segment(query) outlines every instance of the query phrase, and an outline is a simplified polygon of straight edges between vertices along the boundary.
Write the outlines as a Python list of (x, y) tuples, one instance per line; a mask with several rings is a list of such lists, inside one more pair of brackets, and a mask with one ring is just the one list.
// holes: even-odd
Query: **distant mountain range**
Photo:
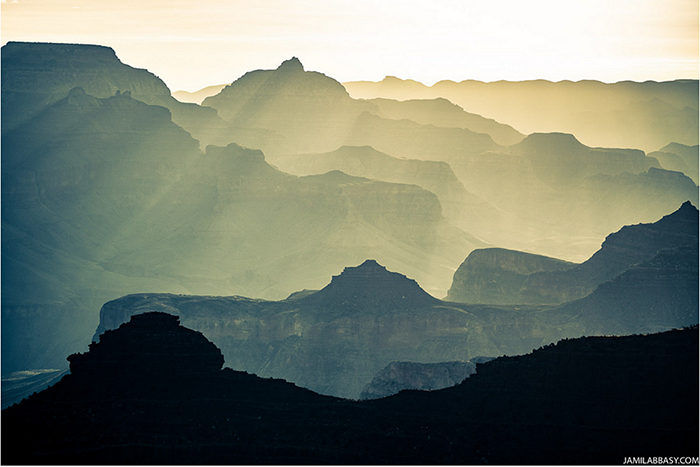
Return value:
[[(602, 149), (563, 131), (525, 135), (515, 122), (473, 113), (473, 107), (439, 98), (400, 101), (354, 99), (341, 83), (319, 72), (308, 72), (295, 57), (274, 69), (249, 72), (200, 104), (178, 102), (158, 76), (122, 63), (111, 48), (91, 45), (10, 42), (2, 48), (2, 355), (4, 372), (65, 368), (64, 356), (84, 349), (100, 322), (97, 312), (104, 303), (129, 294), (194, 294), (202, 296), (245, 296), (261, 310), (272, 303), (310, 307), (269, 318), (279, 325), (279, 335), (251, 317), (251, 327), (267, 331), (248, 341), (237, 334), (227, 345), (215, 339), (229, 359), (233, 348), (248, 349), (239, 362), (271, 375), (298, 354), (300, 363), (287, 366), (293, 381), (317, 350), (292, 331), (291, 315), (317, 316), (320, 290), (331, 276), (368, 258), (414, 279), (433, 297), (445, 296), (458, 265), (476, 248), (499, 247), (583, 263), (598, 249), (604, 238), (624, 225), (655, 222), (688, 200), (698, 206), (698, 186), (684, 173), (663, 169), (667, 165), (690, 172), (697, 163), (697, 145), (682, 138), (664, 141), (658, 160), (637, 149)], [(320, 330), (310, 342), (346, 344), (360, 355), (356, 369), (364, 379), (344, 386), (352, 398), (382, 368), (394, 360), (408, 361), (422, 355), (434, 362), (526, 351), (542, 343), (595, 328), (596, 323), (570, 322), (550, 335), (536, 330), (545, 315), (538, 297), (529, 313), (485, 305), (477, 313), (432, 298), (437, 319), (425, 325), (424, 308), (414, 324), (419, 330), (401, 328), (388, 318), (384, 329), (408, 350), (417, 338), (424, 344), (407, 356), (388, 354), (372, 359), (362, 354), (365, 342), (337, 339)], [(614, 113), (628, 102), (652, 102), (630, 111), (654, 116), (648, 134), (654, 137), (660, 118), (683, 130), (688, 112), (675, 111), (696, 92), (689, 83), (633, 83), (603, 87), (590, 85), (589, 105), (608, 95), (610, 106), (591, 110)], [(624, 268), (604, 279), (615, 281), (627, 272), (632, 281), (651, 271), (671, 277), (661, 265), (685, 260), (684, 249), (667, 256), (641, 258), (648, 265), (634, 272)], [(320, 391), (333, 392), (342, 382), (325, 382), (321, 373), (303, 376)], [(377, 320), (363, 316), (326, 326), (346, 330), (352, 320), (374, 330)], [(502, 324), (514, 320), (523, 332), (508, 341)], [(561, 299), (548, 283), (536, 294)], [(327, 329), (309, 317), (304, 329)], [(458, 335), (471, 339), (468, 350), (457, 345)], [(593, 281), (585, 289), (593, 294), (603, 284)], [(593, 295), (574, 294), (565, 299), (588, 299)], [(341, 317), (350, 312), (345, 303), (338, 308)], [(679, 323), (688, 309), (682, 300)], [(262, 347), (244, 347), (252, 342), (266, 342)]]
[(503, 357), (478, 365), (476, 373), (456, 387), (433, 392), (409, 391), (375, 401), (357, 402), (322, 396), (280, 380), (264, 379), (224, 367), (221, 351), (201, 334), (181, 326), (176, 316), (152, 312), (134, 317), (90, 346), (88, 353), (70, 355), (70, 371), (57, 384), (3, 411), (3, 462), (11, 464), (300, 464), (476, 464), (566, 464), (574, 460), (589, 464), (612, 464), (630, 457), (698, 457), (698, 327), (643, 336), (583, 338), (563, 341), (518, 357)]
[(553, 82), (542, 80), (516, 82), (502, 81), (487, 83), (471, 80), (459, 82), (441, 81), (430, 87), (416, 81), (387, 77), (381, 82), (356, 81), (343, 83), (351, 96), (360, 99), (382, 98), (399, 100), (444, 98), (470, 112), (507, 123), (523, 133), (544, 132), (558, 132), (573, 133), (585, 144), (591, 146), (634, 148), (651, 151), (672, 142), (693, 145), (698, 144), (698, 80), (682, 80), (663, 82), (636, 82), (626, 81), (610, 84), (590, 80)]
[(692, 266), (692, 251), (698, 247), (698, 210), (690, 202), (686, 202), (675, 212), (652, 224), (643, 224), (628, 226), (608, 236), (602, 246), (591, 258), (579, 265), (537, 255), (495, 248), (474, 250), (465, 260), (455, 274), (447, 299), (467, 303), (500, 304), (555, 304), (571, 301), (586, 296), (603, 283), (611, 280), (631, 268), (653, 259), (663, 252), (670, 251), (687, 256), (689, 263), (679, 262), (684, 268)]
[[(451, 259), (457, 250), (466, 253), (482, 243), (444, 222), (436, 195), (412, 185), (398, 185), (347, 176), (339, 172), (300, 178), (280, 172), (266, 163), (262, 152), (231, 145), (225, 148), (210, 146), (205, 155), (199, 152), (197, 141), (171, 121), (167, 109), (138, 102), (125, 93), (106, 99), (97, 99), (76, 88), (66, 97), (3, 138), (3, 250), (3, 267), (12, 269), (3, 279), (4, 332), (3, 355), (6, 370), (59, 366), (63, 354), (87, 341), (98, 322), (95, 311), (107, 300), (138, 290), (221, 294), (233, 290), (253, 296), (281, 298), (298, 289), (322, 285), (324, 279), (343, 265), (370, 255), (413, 271), (426, 285), (441, 286), (432, 277), (450, 278), (452, 271), (432, 258)], [(29, 350), (38, 341), (53, 357)], [(35, 314), (22, 313), (29, 307)]]

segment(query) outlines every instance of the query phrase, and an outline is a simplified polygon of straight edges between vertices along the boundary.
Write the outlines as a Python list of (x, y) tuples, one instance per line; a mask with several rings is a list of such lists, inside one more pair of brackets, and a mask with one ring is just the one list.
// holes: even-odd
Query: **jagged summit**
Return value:
[(421, 306), (426, 306), (439, 303), (439, 300), (431, 296), (420, 287), (416, 281), (401, 274), (389, 271), (373, 259), (369, 259), (356, 267), (346, 267), (341, 274), (333, 277), (330, 284), (317, 293), (306, 298), (311, 300), (344, 305), (366, 307), (366, 311), (378, 311), (373, 306), (385, 307), (410, 308)]
[(277, 71), (298, 71), (305, 72), (303, 65), (300, 60), (296, 57), (291, 57), (293, 58), (283, 61), (277, 69)]

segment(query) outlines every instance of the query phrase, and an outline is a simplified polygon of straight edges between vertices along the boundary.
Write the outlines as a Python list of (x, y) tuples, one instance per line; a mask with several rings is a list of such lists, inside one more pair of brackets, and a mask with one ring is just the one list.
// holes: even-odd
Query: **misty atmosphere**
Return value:
[(198, 88), (174, 89), (143, 63), (131, 63), (106, 42), (4, 40), (1, 52), (2, 122), (2, 463), (16, 464), (621, 464), (627, 459), (666, 457), (669, 463), (698, 463), (699, 179), (699, 82), (696, 74), (656, 80), (450, 80), (450, 75), (426, 82), (389, 75), (375, 80), (347, 80), (291, 54), (224, 79), (214, 72)]

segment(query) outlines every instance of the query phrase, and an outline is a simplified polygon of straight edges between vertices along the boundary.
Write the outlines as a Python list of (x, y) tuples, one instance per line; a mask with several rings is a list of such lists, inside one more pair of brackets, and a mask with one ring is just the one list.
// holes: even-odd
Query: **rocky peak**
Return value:
[(357, 267), (346, 267), (340, 275), (333, 277), (330, 284), (316, 294), (308, 297), (309, 300), (319, 300), (326, 303), (340, 304), (354, 306), (359, 306), (368, 311), (372, 311), (377, 307), (412, 308), (440, 303), (437, 299), (431, 296), (420, 287), (417, 282), (401, 274), (389, 271), (373, 259), (369, 259)]
[(292, 57), (292, 58), (281, 63), (277, 70), (277, 71), (296, 72), (304, 72), (304, 68), (300, 60), (296, 57)]
[(107, 331), (101, 336), (99, 342), (90, 344), (88, 353), (74, 354), (68, 357), (70, 364), (71, 374), (98, 378), (103, 377), (116, 380), (122, 375), (163, 375), (192, 376), (212, 374), (221, 369), (224, 361), (221, 351), (199, 332), (183, 327), (179, 323), (179, 317), (161, 312), (150, 312), (132, 316), (130, 321), (113, 330)]

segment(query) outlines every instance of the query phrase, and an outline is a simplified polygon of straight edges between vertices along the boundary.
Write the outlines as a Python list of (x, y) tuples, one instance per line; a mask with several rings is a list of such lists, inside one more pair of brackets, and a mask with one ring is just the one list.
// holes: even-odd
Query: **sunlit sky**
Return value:
[(602, 81), (695, 79), (699, 77), (698, 0), (358, 0), (1, 0), (1, 42), (16, 41), (90, 43), (111, 46), (124, 63), (154, 72), (173, 90), (197, 90), (209, 85), (228, 83), (250, 70), (275, 68), (284, 60), (297, 55), (307, 70), (320, 71), (340, 81), (380, 80), (389, 75), (431, 84), (443, 79), (512, 80), (536, 79), (561, 80), (597, 79)]

